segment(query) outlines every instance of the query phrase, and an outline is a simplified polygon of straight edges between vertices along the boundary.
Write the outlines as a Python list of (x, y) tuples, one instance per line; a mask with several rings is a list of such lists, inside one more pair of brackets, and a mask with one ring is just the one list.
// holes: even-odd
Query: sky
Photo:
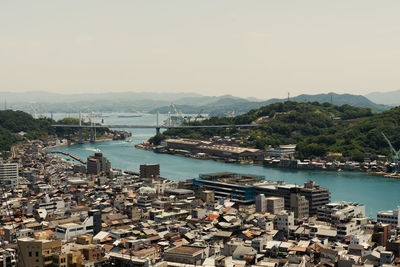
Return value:
[(66, 1), (44, 0), (0, 0), (0, 91), (21, 91), (42, 90), (63, 93), (85, 93), (130, 91), (149, 92), (193, 92), (208, 95), (220, 95), (229, 94), (237, 96), (265, 98), (293, 96), (304, 93), (313, 94), (329, 92), (363, 94), (375, 91), (382, 92), (400, 89), (400, 0), (348, 0), (344, 1), (320, 0), (285, 1), (255, 0), (250, 1), (224, 0), (142, 0), (70, 0)]

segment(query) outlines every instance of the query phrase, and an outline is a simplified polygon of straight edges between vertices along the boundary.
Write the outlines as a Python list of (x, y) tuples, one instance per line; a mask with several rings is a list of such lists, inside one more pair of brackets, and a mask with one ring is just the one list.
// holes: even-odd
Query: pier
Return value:
[(86, 161), (85, 161), (77, 156), (73, 154), (67, 152), (61, 151), (46, 151), (46, 153), (55, 154), (60, 154), (71, 157), (73, 159), (80, 162), (80, 163), (85, 164), (86, 164)]

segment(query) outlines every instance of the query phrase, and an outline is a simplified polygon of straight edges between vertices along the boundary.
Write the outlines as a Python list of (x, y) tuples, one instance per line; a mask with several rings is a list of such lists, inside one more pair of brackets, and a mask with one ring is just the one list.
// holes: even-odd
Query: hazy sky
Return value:
[(253, 0), (249, 1), (223, 0), (142, 0), (84, 0), (46, 1), (36, 0), (16, 1), (0, 0), (0, 91), (48, 90), (67, 93), (84, 92), (134, 91), (193, 92), (211, 95), (233, 94), (238, 96), (267, 98), (287, 96), (288, 91), (292, 96), (303, 93), (343, 92), (363, 94), (374, 91), (400, 90), (400, 0), (379, 0), (301, 0), (285, 1)]

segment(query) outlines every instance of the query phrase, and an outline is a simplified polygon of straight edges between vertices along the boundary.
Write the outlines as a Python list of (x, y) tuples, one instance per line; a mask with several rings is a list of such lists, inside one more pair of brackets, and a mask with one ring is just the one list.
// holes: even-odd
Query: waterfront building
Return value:
[(160, 176), (160, 165), (158, 164), (143, 164), (141, 165), (140, 166), (140, 178), (156, 178)]
[(18, 184), (18, 164), (16, 163), (4, 163), (2, 158), (1, 160), (0, 158), (0, 185), (1, 185), (7, 188), (11, 189), (15, 188)]
[(377, 221), (382, 223), (389, 224), (390, 224), (396, 227), (399, 226), (400, 226), (400, 215), (399, 217), (400, 211), (400, 206), (398, 206), (396, 210), (382, 211), (378, 212), (377, 217)]
[(338, 202), (330, 203), (318, 208), (318, 212), (317, 215), (319, 220), (329, 222), (336, 223), (343, 222), (347, 222), (356, 217), (365, 217), (365, 206), (357, 203), (354, 203), (342, 201)]
[(296, 144), (291, 144), (287, 145), (280, 145), (279, 147), (272, 149), (268, 149), (267, 152), (267, 156), (275, 158), (292, 158), (294, 155), (296, 151)]
[(88, 174), (99, 175), (100, 173), (104, 173), (108, 175), (110, 172), (111, 165), (107, 158), (104, 157), (102, 153), (95, 153), (95, 155), (89, 156), (87, 159), (87, 172)]
[(193, 180), (193, 185), (195, 190), (198, 190), (200, 188), (214, 191), (215, 198), (220, 199), (231, 199), (238, 202), (245, 204), (249, 204), (254, 203), (254, 199), (255, 195), (254, 193), (255, 189), (254, 185), (261, 182), (265, 179), (264, 176), (250, 175), (231, 173), (227, 172), (225, 173), (201, 174), (200, 173), (199, 178)]

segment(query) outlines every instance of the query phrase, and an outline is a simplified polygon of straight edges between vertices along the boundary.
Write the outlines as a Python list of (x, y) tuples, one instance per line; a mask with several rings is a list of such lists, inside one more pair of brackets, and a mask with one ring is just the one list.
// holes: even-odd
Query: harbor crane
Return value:
[(392, 158), (392, 160), (394, 164), (394, 168), (393, 172), (398, 172), (399, 170), (399, 162), (398, 164), (400, 157), (400, 148), (397, 152), (394, 148), (390, 141), (382, 131), (381, 133), (386, 141), (389, 145)]

